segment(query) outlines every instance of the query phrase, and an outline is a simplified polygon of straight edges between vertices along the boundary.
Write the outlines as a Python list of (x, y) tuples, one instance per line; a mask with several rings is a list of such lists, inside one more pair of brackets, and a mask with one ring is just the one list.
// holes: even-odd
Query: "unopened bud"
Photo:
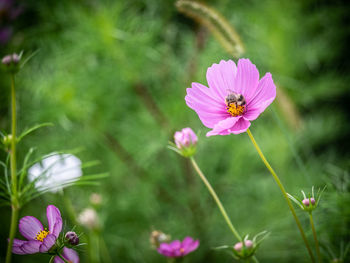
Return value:
[(180, 131), (177, 131), (174, 135), (174, 139), (176, 146), (180, 151), (182, 155), (186, 157), (190, 157), (194, 154), (196, 150), (196, 146), (198, 139), (196, 135), (191, 128), (184, 128)]
[(19, 65), (18, 65), (21, 58), (21, 56), (15, 53), (8, 55), (4, 56), (1, 61), (3, 65), (5, 65), (6, 70), (11, 73), (14, 73), (18, 72), (19, 68)]
[(302, 202), (304, 205), (308, 207), (310, 205), (310, 201), (313, 206), (315, 203), (315, 199), (313, 198), (307, 199), (309, 198), (305, 198)]
[(70, 244), (74, 246), (78, 245), (79, 243), (79, 238), (75, 232), (71, 231), (70, 231), (65, 234), (65, 238), (69, 243)]
[[(242, 242), (239, 242), (234, 245), (234, 249), (238, 252), (240, 252), (241, 251), (243, 246)], [(245, 240), (244, 243), (246, 248), (248, 248), (248, 249), (252, 247), (253, 246), (253, 242), (250, 240)]]

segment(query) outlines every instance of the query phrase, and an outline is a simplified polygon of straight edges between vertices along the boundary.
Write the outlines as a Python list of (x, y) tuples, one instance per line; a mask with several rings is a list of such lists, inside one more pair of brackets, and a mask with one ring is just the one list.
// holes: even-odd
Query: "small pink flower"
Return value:
[(207, 133), (207, 136), (218, 135), (238, 134), (246, 131), (251, 125), (250, 121), (255, 120), (272, 102), (276, 96), (276, 89), (271, 74), (267, 73), (263, 78), (259, 80), (259, 73), (255, 65), (248, 59), (239, 59), (238, 66), (231, 60), (227, 61), (222, 60), (219, 64), (213, 64), (207, 71), (207, 79), (209, 88), (198, 83), (192, 83), (192, 88), (187, 88), (187, 94), (185, 98), (187, 105), (196, 112), (204, 125), (212, 130)]
[(302, 200), (302, 203), (306, 206), (308, 207), (310, 205), (310, 201), (313, 206), (315, 203), (315, 199), (311, 197), (310, 199), (306, 198)]
[[(80, 261), (78, 254), (75, 250), (64, 247), (63, 249), (63, 253), (61, 255), (64, 259), (71, 263), (79, 263)], [(60, 258), (57, 255), (54, 259), (54, 263), (64, 263), (64, 261)]]
[(174, 138), (176, 146), (180, 149), (184, 148), (185, 147), (189, 147), (196, 144), (198, 140), (197, 136), (196, 135), (192, 130), (191, 128), (184, 128), (180, 131), (178, 131), (174, 134)]
[(62, 220), (61, 215), (59, 209), (52, 205), (49, 205), (47, 208), (48, 229), (43, 227), (42, 223), (36, 218), (32, 216), (26, 216), (20, 219), (19, 226), (19, 231), (27, 240), (14, 239), (12, 251), (15, 254), (24, 254), (45, 253), (55, 244), (58, 237), (62, 229)]
[(173, 241), (169, 243), (161, 243), (158, 249), (157, 249), (159, 253), (167, 257), (182, 257), (197, 249), (199, 245), (199, 240), (194, 240), (190, 237), (186, 237), (182, 242), (178, 240)]

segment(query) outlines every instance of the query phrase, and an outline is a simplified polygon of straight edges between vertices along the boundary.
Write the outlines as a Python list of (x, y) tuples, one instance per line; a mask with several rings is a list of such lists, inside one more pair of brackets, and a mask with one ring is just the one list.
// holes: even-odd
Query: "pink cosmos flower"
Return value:
[[(61, 256), (70, 263), (79, 263), (80, 261), (78, 254), (75, 250), (64, 247), (62, 252)], [(54, 263), (64, 263), (64, 261), (60, 258), (57, 255), (54, 259)]]
[(212, 130), (207, 133), (207, 136), (218, 135), (238, 134), (246, 131), (251, 125), (250, 121), (255, 120), (272, 102), (276, 96), (276, 88), (270, 73), (266, 73), (264, 77), (259, 80), (259, 73), (255, 65), (248, 59), (239, 59), (238, 66), (231, 60), (227, 61), (221, 60), (219, 64), (213, 64), (207, 71), (207, 79), (209, 88), (198, 83), (192, 83), (192, 88), (187, 88), (187, 95), (185, 98), (187, 105), (196, 112), (204, 125)]
[(178, 240), (173, 241), (169, 243), (161, 243), (158, 249), (157, 249), (159, 253), (167, 257), (182, 257), (197, 249), (199, 245), (199, 240), (194, 240), (190, 237), (186, 237), (182, 242)]
[(12, 252), (16, 254), (24, 254), (45, 253), (55, 244), (58, 237), (62, 229), (62, 220), (60, 212), (58, 208), (50, 204), (47, 208), (48, 229), (43, 227), (42, 223), (36, 218), (32, 216), (26, 216), (20, 219), (19, 226), (19, 231), (27, 240), (14, 239), (13, 245)]

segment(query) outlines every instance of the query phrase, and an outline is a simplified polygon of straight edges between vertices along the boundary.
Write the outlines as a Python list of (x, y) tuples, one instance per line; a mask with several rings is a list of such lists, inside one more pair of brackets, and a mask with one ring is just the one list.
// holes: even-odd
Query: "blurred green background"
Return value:
[[(98, 159), (100, 165), (84, 170), (85, 174), (108, 172), (110, 177), (100, 180), (100, 186), (72, 187), (65, 190), (65, 197), (69, 199), (77, 215), (90, 205), (91, 193), (99, 193), (103, 200), (98, 212), (101, 228), (94, 233), (78, 225), (77, 230), (84, 233), (81, 240), (90, 244), (79, 248), (81, 262), (167, 262), (150, 246), (149, 237), (152, 230), (160, 230), (171, 235), (175, 239), (182, 239), (188, 235), (199, 238), (201, 243), (199, 249), (186, 257), (187, 262), (234, 262), (230, 255), (210, 249), (222, 245), (233, 245), (236, 241), (225, 224), (212, 198), (187, 161), (166, 148), (175, 131), (187, 126), (199, 133), (197, 161), (217, 192), (239, 232), (252, 235), (264, 230), (272, 232), (256, 254), (261, 262), (308, 262), (308, 256), (294, 222), (278, 188), (257, 154), (246, 134), (205, 138), (207, 130), (193, 111), (186, 106), (184, 97), (191, 82), (206, 83), (205, 74), (208, 67), (222, 59), (232, 59), (207, 29), (177, 11), (173, 1), (140, 0), (124, 1), (101, 0), (21, 1), (0, 0), (11, 3), (11, 9), (0, 9), (1, 29), (9, 29), (12, 34), (1, 43), (1, 57), (9, 53), (24, 50), (25, 56), (38, 51), (19, 74), (17, 79), (19, 130), (44, 122), (52, 122), (55, 126), (41, 129), (28, 137), (19, 149), (20, 161), (30, 147), (36, 147), (36, 156), (59, 150), (81, 149), (77, 155), (84, 162)], [(313, 215), (326, 263), (339, 256), (349, 240), (350, 210), (349, 141), (350, 122), (349, 97), (349, 3), (345, 1), (287, 1), (260, 0), (239, 1), (221, 0), (205, 2), (221, 13), (239, 33), (246, 50), (245, 56), (257, 65), (261, 76), (270, 71), (282, 93), (260, 118), (252, 123), (251, 129), (261, 147), (290, 193), (300, 195), (300, 189), (310, 193), (312, 185), (318, 188), (328, 185), (320, 206)], [(67, 231), (75, 224), (61, 194), (45, 194), (23, 207), (19, 216), (32, 215), (46, 222), (45, 209), (48, 204), (54, 204), (61, 209)], [(10, 78), (2, 70), (0, 77), (0, 129), (10, 131), (9, 94)], [(0, 262), (4, 260), (9, 229), (10, 208), (1, 207)], [(49, 256), (42, 255), (14, 256), (14, 262), (48, 262)], [(305, 213), (297, 211), (313, 247), (312, 233)], [(11, 17), (8, 12), (19, 12)]]

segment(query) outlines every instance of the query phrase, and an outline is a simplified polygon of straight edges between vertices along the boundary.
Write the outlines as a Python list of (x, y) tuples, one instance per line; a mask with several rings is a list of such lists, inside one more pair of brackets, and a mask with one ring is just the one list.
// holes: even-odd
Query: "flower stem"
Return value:
[(313, 254), (311, 250), (300, 222), (296, 214), (292, 204), (281, 181), (273, 169), (268, 162), (257, 143), (254, 138), (250, 130), (248, 128), (247, 131), (248, 135), (257, 151), (261, 158), (263, 162), (272, 175), (278, 186), (282, 192), (283, 195), (286, 200), (290, 210), (296, 222), (297, 226), (299, 229), (301, 235), (309, 254), (312, 261), (312, 262), (316, 262), (315, 261)]
[(12, 250), (13, 242), (18, 222), (19, 203), (18, 202), (17, 182), (16, 159), (16, 139), (17, 141), (16, 134), (16, 105), (15, 86), (15, 82), (14, 74), (11, 75), (11, 87), (12, 121), (12, 128), (11, 126), (12, 134), (10, 158), (11, 180), (11, 206), (12, 208), (11, 221), (9, 237), (9, 241), (7, 250), (6, 259), (6, 263), (11, 262)]
[(49, 263), (55, 262), (54, 261), (55, 256), (52, 256), (49, 261)]
[(314, 239), (315, 243), (317, 256), (318, 258), (318, 262), (322, 262), (321, 254), (320, 252), (319, 243), (317, 237), (315, 228), (313, 220), (312, 212), (309, 213), (310, 222), (312, 229)]
[(193, 157), (190, 158), (193, 166), (196, 171), (201, 179), (208, 189), (210, 193), (214, 199), (227, 224), (234, 235), (238, 240), (242, 242), (242, 239), (233, 225), (224, 208), (216, 193), (205, 176), (200, 169)]

